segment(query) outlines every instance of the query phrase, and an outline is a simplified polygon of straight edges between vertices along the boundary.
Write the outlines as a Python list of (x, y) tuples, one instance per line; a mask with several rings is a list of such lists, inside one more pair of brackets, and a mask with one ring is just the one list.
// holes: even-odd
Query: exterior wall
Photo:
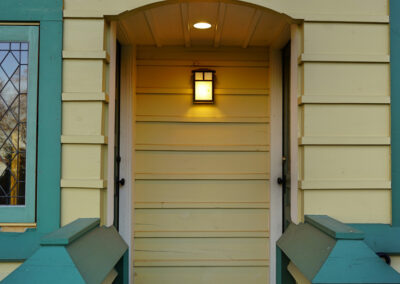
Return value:
[(106, 76), (108, 65), (106, 26), (104, 19), (65, 19), (64, 23), (63, 66), (63, 91), (62, 160), (61, 222), (62, 226), (80, 217), (100, 217), (105, 222), (107, 174), (107, 116), (107, 105), (108, 101)]
[(344, 222), (361, 223), (391, 223), (390, 114), (389, 27), (388, 23), (323, 23), (305, 22), (302, 26), (302, 38), (299, 62), (299, 71), (301, 75), (299, 82), (299, 139), (300, 155), (299, 188), (303, 208), (300, 216), (307, 214), (325, 214)]
[[(136, 122), (135, 200), (134, 226), (135, 252), (135, 283), (185, 283), (190, 281), (201, 284), (206, 277), (208, 283), (268, 283), (269, 244), (269, 108), (268, 49), (208, 49), (201, 52), (192, 50), (171, 48), (137, 48)], [(191, 71), (201, 67), (211, 66), (216, 72), (216, 105), (193, 105)], [(199, 66), (193, 68), (193, 61)], [(202, 266), (207, 260), (207, 267)]]
[[(391, 222), (390, 205), (391, 200), (390, 169), (389, 107), (390, 100), (389, 79), (389, 49), (388, 0), (319, 1), (315, 0), (280, 0), (262, 1), (249, 1), (267, 7), (297, 19), (304, 19), (304, 23), (300, 25), (299, 66), (299, 171), (298, 214), (301, 221), (303, 214), (326, 214), (345, 222)], [(106, 154), (107, 87), (106, 22), (103, 15), (114, 15), (154, 2), (150, 1), (91, 1), (64, 0), (65, 33), (64, 42), (63, 132), (62, 223), (66, 223), (79, 216), (105, 216), (104, 199)], [(77, 202), (82, 202), (85, 206), (72, 206)], [(85, 171), (79, 170), (81, 166), (85, 166)], [(93, 130), (87, 135), (87, 129)], [(72, 114), (72, 109), (78, 113)]]

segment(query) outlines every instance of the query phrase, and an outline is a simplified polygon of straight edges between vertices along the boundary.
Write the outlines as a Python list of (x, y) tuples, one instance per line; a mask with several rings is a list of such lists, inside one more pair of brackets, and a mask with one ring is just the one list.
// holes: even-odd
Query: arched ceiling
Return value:
[[(244, 48), (256, 46), (269, 46), (283, 33), (288, 31), (288, 22), (286, 17), (270, 11), (253, 6), (221, 2), (197, 2), (185, 2), (173, 3), (149, 8), (145, 10), (134, 11), (121, 16), (120, 20), (120, 24), (129, 42), (138, 45), (161, 46), (209, 46), (213, 47), (226, 46), (242, 47)], [(212, 28), (205, 30), (198, 30), (193, 28), (193, 24), (199, 21), (206, 21), (212, 24)]]

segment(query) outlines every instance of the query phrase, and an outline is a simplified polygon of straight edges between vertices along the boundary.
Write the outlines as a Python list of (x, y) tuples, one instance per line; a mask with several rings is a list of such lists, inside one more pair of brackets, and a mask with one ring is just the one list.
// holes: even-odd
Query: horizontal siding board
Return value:
[(197, 202), (201, 204), (211, 203), (224, 203), (228, 204), (249, 203), (269, 203), (269, 184), (267, 181), (249, 180), (233, 180), (235, 181), (223, 180), (219, 181), (213, 180), (206, 180), (194, 182), (189, 180), (176, 181), (176, 180), (142, 180), (136, 181), (135, 188), (135, 201), (137, 205), (154, 202), (155, 203), (169, 204), (170, 203), (189, 203), (194, 204)]
[(304, 180), (341, 180), (346, 181), (369, 180), (390, 180), (390, 150), (389, 146), (365, 146), (361, 147), (355, 146), (304, 146)]
[(390, 110), (389, 106), (383, 105), (305, 105), (303, 110), (304, 124), (304, 136), (313, 136), (350, 137), (386, 137), (390, 136), (390, 125), (389, 121), (390, 115)]
[[(137, 66), (137, 87), (142, 88), (148, 87), (165, 88), (192, 88), (192, 79), (191, 81), (192, 71), (197, 67), (173, 66)], [(241, 88), (268, 89), (268, 81), (265, 79), (268, 78), (268, 68), (238, 67), (216, 67), (212, 69), (216, 71), (216, 78), (215, 88), (226, 88), (230, 89), (235, 88)], [(157, 81), (153, 79), (157, 77)]]
[(320, 189), (391, 189), (391, 181), (389, 180), (332, 180), (304, 180), (299, 182), (299, 188), (304, 190), (315, 189), (319, 190)]
[(103, 135), (103, 129), (102, 116), (104, 112), (104, 104), (101, 102), (64, 102), (62, 105), (63, 118), (62, 123), (62, 131), (63, 135)]
[(204, 67), (210, 68), (215, 67), (268, 67), (269, 63), (267, 60), (247, 61), (242, 61), (234, 60), (236, 61), (224, 60), (216, 60), (212, 61), (208, 60), (170, 60), (138, 59), (137, 62), (137, 66), (185, 66), (193, 68), (194, 65), (199, 68)]
[(382, 96), (384, 95), (376, 96), (353, 96), (350, 94), (334, 96), (326, 95), (319, 96), (317, 95), (307, 95), (299, 97), (298, 100), (299, 105), (308, 104), (390, 104), (391, 100), (390, 96)]
[(303, 94), (314, 95), (346, 95), (350, 94), (354, 96), (358, 95), (363, 96), (375, 96), (379, 95), (386, 96), (390, 96), (390, 64), (372, 63), (304, 63), (303, 66), (304, 79)]
[(267, 237), (269, 225), (269, 214), (267, 210), (261, 209), (136, 209), (135, 214), (135, 237), (158, 237), (162, 236), (177, 237), (192, 235), (200, 237), (225, 236), (240, 236), (244, 237), (253, 236)]
[(299, 145), (358, 145), (360, 146), (367, 145), (371, 146), (376, 145), (381, 145), (386, 146), (390, 145), (390, 141), (391, 141), (390, 137), (380, 136), (360, 136), (356, 137), (348, 136), (308, 136), (299, 138)]
[(198, 115), (194, 116), (188, 116), (184, 115), (180, 116), (166, 115), (162, 116), (148, 115), (136, 115), (136, 122), (174, 122), (193, 123), (197, 122), (202, 123), (206, 122), (217, 123), (256, 123), (265, 124), (270, 122), (270, 118), (267, 116), (224, 116), (218, 115), (213, 117), (199, 116)]
[(335, 190), (308, 190), (304, 191), (304, 214), (309, 214), (328, 215), (333, 218), (345, 223), (382, 223), (389, 224), (391, 221), (391, 191), (379, 189), (363, 191), (359, 189), (354, 190), (350, 188), (351, 189)]
[(265, 174), (269, 172), (269, 166), (268, 161), (269, 157), (269, 153), (249, 152), (178, 152), (156, 151), (136, 151), (136, 174), (174, 174), (211, 175), (217, 175), (254, 174)]
[(136, 150), (143, 151), (179, 151), (210, 152), (269, 152), (269, 145), (250, 145), (252, 144), (246, 145), (210, 145), (206, 144), (202, 145), (182, 145), (160, 144), (136, 144)]
[[(259, 95), (264, 96), (268, 95), (270, 91), (269, 89), (239, 88), (228, 89), (216, 88), (214, 90), (214, 94), (219, 96), (222, 95)], [(136, 88), (136, 92), (138, 95), (151, 94), (193, 94), (193, 88), (151, 88), (148, 87), (144, 88)]]
[(257, 124), (243, 124), (237, 123), (233, 124), (213, 123), (153, 123), (137, 122), (136, 127), (137, 138), (136, 141), (137, 149), (141, 149), (145, 145), (170, 145), (186, 147), (195, 146), (207, 148), (207, 146), (214, 147), (220, 146), (221, 151), (224, 147), (235, 146), (239, 147), (242, 146), (249, 148), (253, 147), (255, 149), (261, 146), (267, 147), (269, 140), (269, 125)]
[(214, 62), (217, 61), (234, 61), (238, 62), (257, 61), (269, 61), (268, 54), (268, 48), (262, 47), (250, 47), (246, 50), (236, 47), (221, 47), (217, 49), (205, 47), (193, 47), (189, 48), (179, 47), (170, 47), (166, 46), (161, 49), (148, 46), (138, 46), (137, 51), (137, 56), (138, 60), (175, 60), (184, 61), (188, 60), (197, 62), (206, 61)]
[(175, 284), (180, 283), (203, 284), (205, 283), (210, 284), (219, 284), (223, 283), (238, 284), (248, 283), (255, 284), (263, 284), (268, 283), (269, 271), (268, 267), (137, 267), (135, 270), (135, 283), (140, 284)]
[(135, 266), (168, 266), (172, 267), (177, 266), (267, 266), (269, 262), (269, 242), (268, 238), (136, 238), (135, 242), (134, 259)]
[(137, 95), (137, 119), (144, 116), (167, 117), (178, 117), (189, 119), (203, 119), (210, 122), (220, 119), (228, 118), (250, 118), (266, 120), (269, 116), (268, 100), (268, 96), (236, 95), (231, 95), (217, 96), (215, 105), (194, 105), (192, 95)]
[(339, 23), (304, 23), (304, 53), (340, 54), (371, 55), (389, 55), (389, 24)]
[(168, 172), (170, 173), (135, 173), (135, 180), (192, 180), (196, 181), (203, 180), (269, 180), (269, 173), (250, 173), (246, 172), (230, 173), (232, 174), (226, 173), (189, 173), (185, 174), (179, 173), (174, 173)]

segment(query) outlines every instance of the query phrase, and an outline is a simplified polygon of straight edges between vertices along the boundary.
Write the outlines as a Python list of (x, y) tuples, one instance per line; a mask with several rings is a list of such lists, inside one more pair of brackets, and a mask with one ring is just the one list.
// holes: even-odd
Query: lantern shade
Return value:
[(201, 69), (202, 70), (194, 70), (193, 73), (193, 102), (196, 103), (214, 103), (214, 71)]

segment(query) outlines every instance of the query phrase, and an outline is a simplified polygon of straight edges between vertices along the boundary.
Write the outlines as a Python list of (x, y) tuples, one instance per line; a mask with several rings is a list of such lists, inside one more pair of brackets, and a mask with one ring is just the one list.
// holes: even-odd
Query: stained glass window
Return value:
[(27, 103), (29, 42), (0, 42), (0, 205), (25, 205), (25, 180), (27, 124)]
[(36, 204), (37, 128), (38, 71), (39, 26), (12, 26), (0, 25), (0, 223), (20, 222), (29, 223), (35, 222), (36, 218), (35, 212)]

